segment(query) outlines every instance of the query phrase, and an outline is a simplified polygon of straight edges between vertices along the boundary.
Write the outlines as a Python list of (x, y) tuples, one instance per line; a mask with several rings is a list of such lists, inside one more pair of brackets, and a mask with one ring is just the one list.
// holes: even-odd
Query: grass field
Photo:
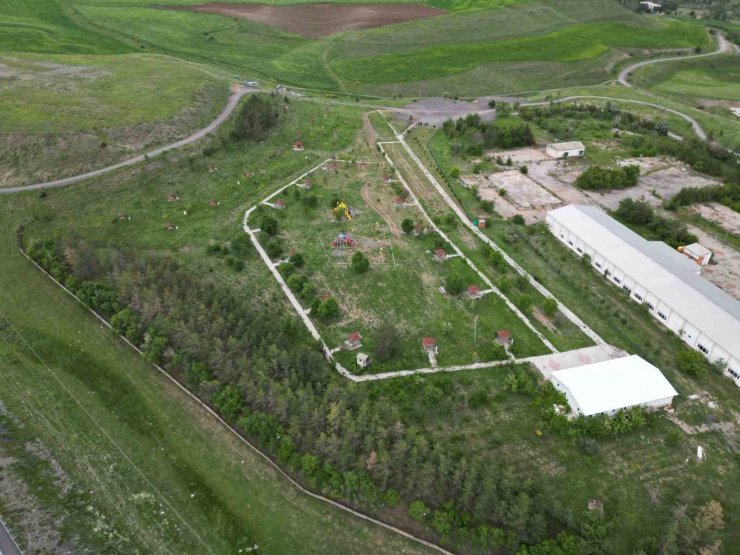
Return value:
[(193, 127), (207, 123), (220, 111), (228, 96), (228, 76), (222, 72), (165, 56), (146, 54), (129, 54), (112, 56), (52, 55), (0, 56), (3, 86), (0, 90), (0, 100), (4, 107), (3, 117), (0, 121), (0, 133), (20, 132), (41, 134), (85, 131), (89, 132), (102, 128), (118, 128), (149, 123), (165, 124), (182, 112), (197, 112), (189, 118)]
[(740, 61), (736, 55), (725, 55), (700, 59), (652, 65), (639, 72), (637, 84), (641, 87), (651, 89), (672, 97), (683, 97), (693, 101), (699, 101), (703, 99), (714, 99), (737, 100), (740, 96)]

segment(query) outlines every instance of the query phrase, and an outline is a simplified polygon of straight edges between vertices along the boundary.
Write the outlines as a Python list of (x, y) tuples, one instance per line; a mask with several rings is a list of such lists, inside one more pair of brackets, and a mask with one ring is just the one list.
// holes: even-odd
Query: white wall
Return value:
[[(608, 253), (599, 253), (589, 246), (585, 239), (576, 236), (548, 214), (546, 220), (548, 227), (553, 235), (578, 256), (589, 254), (593, 268), (602, 275), (609, 271), (607, 279), (612, 285), (622, 288), (626, 285), (631, 289), (630, 298), (634, 301), (642, 304), (646, 303), (653, 307), (649, 312), (659, 321), (680, 337), (689, 346), (701, 352), (711, 363), (722, 359), (727, 365), (725, 375), (734, 381), (736, 385), (740, 388), (740, 360), (729, 357), (726, 351), (717, 346), (710, 338), (702, 334), (687, 318), (671, 309), (671, 307), (660, 301), (659, 295), (655, 292), (651, 292), (634, 280), (621, 269), (614, 266), (608, 259)], [(641, 296), (642, 300), (636, 298), (636, 293)], [(706, 352), (698, 346), (706, 347)]]

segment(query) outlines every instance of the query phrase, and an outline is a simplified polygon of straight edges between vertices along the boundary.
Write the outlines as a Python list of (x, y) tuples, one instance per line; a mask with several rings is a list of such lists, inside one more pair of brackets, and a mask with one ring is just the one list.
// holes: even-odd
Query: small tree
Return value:
[(363, 253), (358, 251), (352, 256), (351, 266), (354, 271), (358, 273), (363, 273), (367, 271), (370, 265), (370, 263), (368, 259)]
[(406, 218), (402, 221), (401, 225), (402, 231), (407, 234), (409, 234), (413, 231), (414, 227), (414, 223), (412, 219), (408, 218)]
[(531, 309), (532, 305), (532, 300), (529, 295), (525, 293), (520, 296), (517, 300), (516, 304), (522, 312), (527, 312)]
[(330, 319), (338, 316), (340, 312), (338, 303), (335, 298), (331, 297), (324, 301), (319, 304), (318, 308), (317, 313), (320, 318), (326, 319)]
[(556, 313), (557, 309), (557, 302), (551, 298), (547, 298), (543, 303), (543, 312), (548, 316), (552, 316)]
[(417, 500), (410, 503), (409, 508), (409, 512), (410, 516), (419, 522), (423, 522), (430, 513), (429, 509), (422, 500)]
[(299, 268), (303, 266), (305, 261), (303, 255), (299, 253), (294, 253), (296, 254), (291, 255), (288, 261), (296, 267)]
[(676, 354), (676, 362), (679, 369), (684, 372), (694, 377), (701, 378), (707, 373), (708, 365), (706, 360), (700, 352), (689, 349), (685, 349)]
[(264, 232), (270, 236), (276, 235), (278, 231), (278, 223), (276, 219), (270, 216), (264, 216), (261, 221), (260, 225), (260, 229)]
[(515, 224), (520, 225), (524, 225), (525, 221), (524, 217), (520, 214), (515, 214), (511, 219), (511, 221)]
[(521, 174), (526, 175), (528, 174), (528, 167), (525, 165), (524, 165), (520, 167), (519, 170)]
[(287, 278), (286, 282), (288, 286), (292, 291), (297, 292), (302, 291), (304, 285), (306, 281), (306, 277), (298, 273), (294, 273)]
[(452, 295), (456, 295), (461, 294), (464, 288), (464, 284), (463, 280), (461, 276), (457, 274), (449, 274), (445, 281), (445, 288), (448, 293)]

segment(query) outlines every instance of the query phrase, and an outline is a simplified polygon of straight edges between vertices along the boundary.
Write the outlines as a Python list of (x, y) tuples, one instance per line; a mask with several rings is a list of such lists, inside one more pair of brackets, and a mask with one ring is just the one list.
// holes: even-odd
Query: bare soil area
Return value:
[(183, 6), (158, 6), (162, 9), (211, 13), (246, 19), (275, 27), (310, 38), (322, 37), (349, 30), (373, 28), (396, 23), (438, 16), (447, 13), (443, 10), (418, 4), (361, 4), (349, 5), (327, 4), (303, 4), (286, 6), (252, 5), (216, 2), (199, 5)]

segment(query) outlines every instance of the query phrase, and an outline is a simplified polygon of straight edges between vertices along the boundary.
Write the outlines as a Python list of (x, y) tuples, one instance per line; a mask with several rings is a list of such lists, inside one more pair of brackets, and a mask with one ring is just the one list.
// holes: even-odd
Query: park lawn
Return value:
[(222, 109), (228, 96), (228, 75), (221, 71), (155, 54), (132, 54), (109, 56), (65, 55), (14, 55), (0, 56), (0, 62), (5, 68), (4, 86), (0, 90), (0, 100), (4, 107), (4, 114), (0, 122), (0, 133), (20, 132), (41, 134), (71, 132), (93, 132), (100, 128), (117, 128), (147, 123), (163, 123), (178, 115), (187, 122), (171, 122), (191, 130), (204, 126)]
[[(349, 164), (340, 164), (337, 175), (318, 170), (312, 177), (314, 185), (310, 192), (303, 192), (295, 186), (279, 197), (287, 203), (283, 210), (264, 208), (250, 220), (252, 227), (259, 227), (261, 219), (268, 214), (278, 220), (287, 252), (300, 252), (305, 259), (305, 267), (300, 270), (316, 287), (316, 293), (304, 301), (308, 307), (314, 298), (332, 294), (339, 303), (342, 312), (338, 319), (326, 322), (312, 315), (329, 347), (339, 346), (350, 332), (359, 331), (363, 336), (363, 350), (373, 352), (376, 334), (384, 324), (392, 324), (398, 329), (402, 347), (398, 358), (382, 364), (382, 370), (403, 369), (428, 366), (429, 362), (421, 350), (421, 337), (436, 336), (440, 351), (438, 358), (439, 365), (467, 364), (486, 360), (486, 346), (491, 346), (497, 330), (510, 329), (516, 338), (518, 356), (547, 353), (543, 345), (505, 305), (492, 293), (474, 302), (462, 295), (444, 296), (438, 291), (450, 273), (463, 277), (464, 286), (477, 285), (483, 291), (486, 287), (479, 277), (459, 258), (436, 263), (431, 254), (438, 243), (450, 254), (453, 248), (434, 235), (415, 237), (400, 233), (400, 222), (407, 217), (426, 228), (421, 212), (412, 207), (394, 208), (395, 191), (377, 178), (379, 168), (374, 164), (359, 169)], [(337, 197), (358, 213), (351, 221), (337, 222), (329, 206)], [(358, 274), (350, 268), (351, 255), (360, 250), (370, 259), (370, 268), (365, 274)], [(333, 249), (330, 244), (342, 232), (351, 233), (357, 244), (357, 248)], [(303, 203), (304, 196), (317, 196), (318, 208), (308, 208)], [(339, 357), (351, 370), (354, 366), (354, 354)], [(263, 245), (270, 241), (261, 234)], [(477, 316), (477, 337), (473, 332)]]
[[(335, 552), (364, 553), (369, 549), (424, 552), (408, 541), (296, 492), (279, 474), (113, 334), (19, 254), (11, 225), (2, 225), (0, 243), (3, 263), (0, 267), (0, 280), (4, 293), (0, 302), (2, 321), (0, 337), (0, 392), (6, 412), (2, 424), (10, 426), (13, 442), (39, 441), (48, 448), (71, 482), (71, 492), (65, 494), (44, 475), (44, 463), (26, 459), (20, 471), (55, 516), (64, 518), (63, 532), (94, 552), (203, 553), (229, 553), (255, 545), (269, 552), (325, 553), (327, 549)], [(14, 515), (4, 515), (13, 530)]]

